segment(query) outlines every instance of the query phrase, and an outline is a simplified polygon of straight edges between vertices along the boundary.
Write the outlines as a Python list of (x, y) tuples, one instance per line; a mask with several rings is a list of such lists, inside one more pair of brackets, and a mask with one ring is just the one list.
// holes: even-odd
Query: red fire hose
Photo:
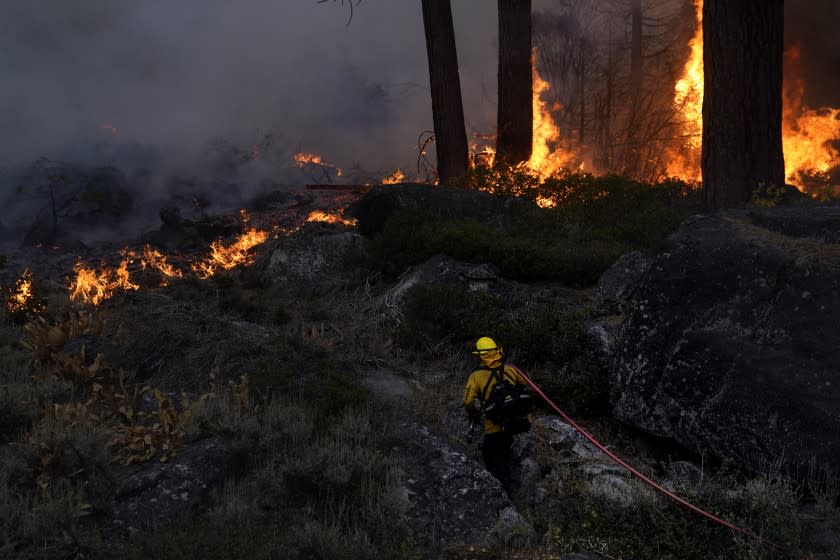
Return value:
[(698, 507), (669, 491), (622, 460), (588, 433), (565, 413), (528, 377), (518, 368), (511, 366), (515, 369), (537, 394), (557, 413), (571, 426), (589, 441), (614, 461), (626, 469), (632, 474), (657, 491), (667, 496), (671, 499), (691, 510), (716, 523), (755, 539), (761, 543), (779, 550), (784, 549), (781, 545), (767, 540), (748, 530), (737, 526)]

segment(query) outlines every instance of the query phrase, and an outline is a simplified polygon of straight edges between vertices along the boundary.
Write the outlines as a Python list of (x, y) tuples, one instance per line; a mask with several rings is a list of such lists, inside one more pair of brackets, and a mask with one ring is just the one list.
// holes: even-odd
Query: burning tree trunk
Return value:
[(784, 167), (781, 126), (782, 110), (783, 0), (705, 0), (703, 8), (704, 34), (704, 71), (703, 134), (701, 164), (706, 205), (711, 210), (741, 206), (749, 200), (752, 192), (760, 184), (780, 186), (784, 184)]
[(532, 75), (531, 60), (531, 0), (498, 0), (499, 39), (498, 94), (496, 163), (500, 165), (513, 165), (529, 160), (531, 155), (533, 135)]
[(429, 69), (439, 182), (443, 184), (466, 174), (468, 167), (468, 148), (465, 128), (455, 40), (450, 0), (423, 0), (422, 5)]

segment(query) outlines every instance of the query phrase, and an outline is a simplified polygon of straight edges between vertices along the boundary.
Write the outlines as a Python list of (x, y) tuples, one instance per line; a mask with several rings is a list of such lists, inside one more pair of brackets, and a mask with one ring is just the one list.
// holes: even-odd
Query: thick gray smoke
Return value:
[[(131, 184), (142, 190), (136, 198), (149, 201), (167, 197), (182, 184), (171, 177), (242, 180), (236, 196), (252, 196), (264, 180), (293, 184), (319, 181), (317, 169), (304, 172), (292, 166), (292, 155), (299, 151), (319, 153), (326, 161), (347, 170), (357, 165), (370, 177), (381, 177), (399, 167), (410, 173), (416, 165), (418, 135), (433, 127), (421, 3), (414, 0), (366, 0), (357, 8), (349, 26), (347, 4), (309, 0), (103, 0), (26, 2), (0, 0), (0, 185), (6, 226), (31, 220), (32, 207), (11, 211), (7, 201), (19, 198), (8, 193), (20, 182), (16, 171), (41, 158), (96, 166), (113, 165), (127, 172)], [(496, 13), (485, 0), (458, 0), (454, 7), (467, 121), (472, 130), (491, 132), (495, 118), (495, 56)], [(256, 149), (259, 159), (249, 157)]]
[(785, 5), (785, 38), (786, 46), (798, 45), (801, 53), (802, 75), (805, 85), (804, 103), (812, 108), (823, 107), (840, 107), (840, 33), (837, 26), (840, 21), (840, 0), (786, 0)]
[[(41, 156), (91, 160), (114, 155), (116, 143), (135, 156), (157, 157), (168, 165), (186, 165), (208, 150), (208, 142), (216, 138), (247, 149), (273, 133), (272, 150), (312, 150), (345, 167), (357, 162), (371, 170), (406, 164), (416, 156), (416, 137), (431, 125), (425, 46), (419, 1), (365, 0), (348, 27), (346, 6), (312, 0), (178, 0), (51, 2), (20, 2), (5, 0), (0, 5), (0, 141), (0, 164), (16, 163)], [(495, 90), (494, 53), (490, 50), (496, 15), (478, 0), (456, 2), (456, 20), (469, 117), (481, 127), (492, 123), (494, 96), (482, 94), (480, 83), (491, 93)]]
[[(417, 137), (432, 124), (423, 24), (419, 0), (363, 0), (349, 26), (347, 4), (309, 0), (84, 0), (80, 2), (0, 0), (0, 167), (26, 165), (41, 157), (97, 165), (112, 164), (124, 169), (147, 169), (143, 198), (164, 194), (167, 177), (218, 177), (229, 171), (254, 183), (266, 177), (280, 183), (305, 180), (290, 162), (295, 151), (312, 151), (346, 170), (356, 165), (379, 177), (399, 166), (411, 175), (417, 159)], [(496, 3), (488, 0), (454, 0), (453, 7), (465, 112), (469, 132), (493, 133), (496, 109)], [(840, 3), (836, 0), (787, 0), (787, 43), (798, 41), (802, 45), (808, 105), (840, 105), (840, 36), (831, 26), (840, 19)], [(533, 0), (533, 11), (563, 10), (564, 1)], [(256, 146), (261, 158), (252, 162), (247, 156)], [(624, 2), (612, 0), (608, 3), (622, 13)]]

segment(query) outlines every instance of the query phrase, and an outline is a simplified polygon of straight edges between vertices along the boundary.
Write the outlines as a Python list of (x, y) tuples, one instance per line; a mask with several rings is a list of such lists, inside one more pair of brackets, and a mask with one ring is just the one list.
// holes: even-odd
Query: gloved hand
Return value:
[(468, 444), (472, 444), (474, 440), (474, 435), (475, 423), (470, 423), (470, 427), (465, 436), (466, 441)]

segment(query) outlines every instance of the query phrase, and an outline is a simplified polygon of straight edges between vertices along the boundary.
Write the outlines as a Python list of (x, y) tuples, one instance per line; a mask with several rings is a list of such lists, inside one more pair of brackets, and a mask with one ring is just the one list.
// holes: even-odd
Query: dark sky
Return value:
[[(45, 156), (79, 158), (96, 154), (89, 148), (111, 134), (99, 127), (107, 123), (119, 129), (119, 138), (152, 146), (174, 166), (189, 166), (215, 137), (246, 147), (273, 132), (276, 150), (313, 150), (346, 167), (356, 162), (373, 171), (414, 164), (418, 134), (432, 126), (420, 0), (364, 0), (347, 27), (347, 9), (334, 2), (319, 4), (314, 0), (23, 0), (0, 0), (0, 166)], [(495, 116), (495, 3), (490, 0), (452, 0), (468, 128), (491, 133)], [(840, 79), (840, 0), (787, 0), (786, 36), (802, 42), (808, 82), (807, 103), (839, 105)], [(533, 0), (534, 11), (560, 4), (555, 0)]]

